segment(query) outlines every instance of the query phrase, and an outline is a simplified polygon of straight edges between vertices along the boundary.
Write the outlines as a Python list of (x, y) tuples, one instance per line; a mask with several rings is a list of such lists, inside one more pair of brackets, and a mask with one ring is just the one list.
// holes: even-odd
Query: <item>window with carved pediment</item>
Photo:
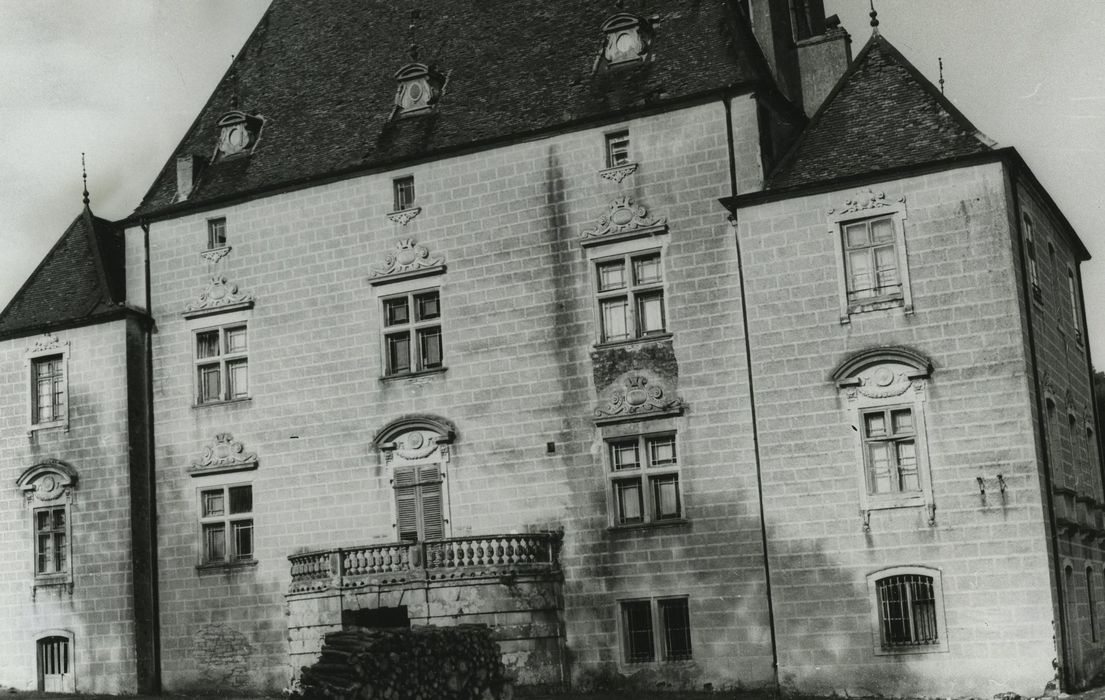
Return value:
[(848, 323), (854, 314), (902, 307), (907, 314), (913, 311), (904, 225), (906, 214), (904, 201), (888, 201), (884, 193), (867, 190), (855, 193), (841, 208), (830, 210), (828, 220), (833, 243), (838, 255), (840, 314), (841, 323)]
[(72, 515), (73, 492), (77, 485), (78, 477), (76, 470), (68, 463), (50, 458), (23, 471), (15, 483), (22, 492), (31, 515), (32, 551), (35, 587), (63, 585), (71, 587), (73, 582), (72, 559)]
[(442, 539), (447, 536), (448, 522), (448, 467), (450, 460), (450, 448), (454, 433), (452, 424), (441, 418), (424, 415), (415, 415), (397, 419), (380, 431), (374, 441), (389, 469), (394, 499), (393, 527), (398, 541), (410, 542)]
[(56, 337), (45, 334), (25, 354), (26, 363), (28, 408), (28, 432), (54, 428), (67, 428), (69, 413), (69, 386), (68, 365), (69, 343), (61, 341)]

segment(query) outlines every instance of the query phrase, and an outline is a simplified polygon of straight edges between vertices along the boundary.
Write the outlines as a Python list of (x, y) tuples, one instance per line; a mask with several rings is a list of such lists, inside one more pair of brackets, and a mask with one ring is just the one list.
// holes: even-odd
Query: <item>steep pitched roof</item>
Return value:
[[(622, 10), (611, 0), (511, 0), (507, 2), (468, 0), (428, 3), (423, 0), (275, 0), (135, 212), (144, 216), (173, 205), (177, 155), (195, 155), (207, 161), (215, 151), (218, 118), (234, 108), (264, 117), (260, 139), (249, 158), (231, 158), (207, 166), (183, 208), (333, 175), (381, 167), (446, 151), (557, 127), (563, 124), (644, 108), (768, 79), (762, 54), (731, 0), (624, 0)], [(652, 61), (596, 72), (596, 60), (603, 46), (602, 22), (620, 10), (653, 19)], [(449, 76), (445, 94), (432, 114), (391, 121), (396, 87), (394, 72), (411, 61), (411, 44), (418, 45), (418, 60)]]
[(0, 337), (9, 337), (56, 327), (82, 325), (102, 320), (109, 314), (117, 314), (125, 301), (124, 244), (121, 230), (113, 223), (94, 216), (87, 206), (77, 217), (0, 314)]
[(779, 189), (894, 168), (906, 167), (988, 151), (991, 147), (985, 138), (888, 40), (875, 33), (822, 105), (790, 152), (785, 156), (769, 178), (768, 189)]

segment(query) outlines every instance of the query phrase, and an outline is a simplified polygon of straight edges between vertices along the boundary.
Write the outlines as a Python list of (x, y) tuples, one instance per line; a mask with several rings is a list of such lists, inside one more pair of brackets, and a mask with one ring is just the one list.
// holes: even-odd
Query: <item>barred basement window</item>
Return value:
[(420, 541), (444, 538), (443, 500), (441, 471), (437, 465), (397, 469), (394, 475), (398, 536), (401, 541)]
[(395, 376), (443, 368), (440, 294), (438, 289), (415, 292), (383, 299), (385, 376)]
[(598, 261), (596, 265), (597, 281), (597, 293), (600, 315), (600, 342), (617, 342), (666, 333), (663, 282), (662, 259), (659, 250), (642, 254), (634, 254)]
[[(656, 661), (658, 653), (662, 661), (676, 661), (692, 659), (688, 599), (684, 597), (623, 601), (620, 605), (624, 658), (627, 663), (643, 663)], [(659, 640), (653, 630), (659, 630)]]
[(876, 626), (876, 654), (918, 653), (947, 650), (947, 641), (943, 637), (944, 623), (943, 603), (939, 571), (924, 567), (900, 567), (868, 575), (868, 584), (874, 595), (874, 622)]
[(32, 405), (32, 426), (38, 426), (63, 422), (66, 415), (66, 388), (64, 366), (64, 359), (62, 354), (33, 358), (31, 363), (34, 394)]
[(679, 472), (674, 434), (666, 434), (616, 439), (608, 442), (612, 507), (613, 525), (631, 525), (681, 520), (683, 516), (679, 485)]
[(200, 330), (195, 332), (196, 404), (200, 405), (249, 398), (247, 346), (247, 330), (245, 324), (235, 324), (219, 328)]
[(202, 564), (229, 564), (253, 561), (254, 552), (254, 537), (252, 507), (252, 487), (248, 484), (200, 490), (200, 520), (202, 543)]
[(34, 509), (35, 537), (35, 577), (49, 577), (53, 575), (66, 573), (69, 567), (68, 524), (68, 506), (57, 506)]

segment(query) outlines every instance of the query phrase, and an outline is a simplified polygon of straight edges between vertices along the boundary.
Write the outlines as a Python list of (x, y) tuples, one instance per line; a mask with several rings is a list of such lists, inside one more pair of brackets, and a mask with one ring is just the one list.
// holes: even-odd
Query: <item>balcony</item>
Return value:
[(369, 586), (398, 585), (419, 581), (448, 581), (466, 579), (515, 577), (520, 576), (545, 576), (558, 572), (560, 533), (543, 532), (523, 534), (490, 535), (419, 542), (407, 542), (310, 552), (289, 556), (292, 578), (289, 595), (316, 593), (328, 590), (353, 590)]

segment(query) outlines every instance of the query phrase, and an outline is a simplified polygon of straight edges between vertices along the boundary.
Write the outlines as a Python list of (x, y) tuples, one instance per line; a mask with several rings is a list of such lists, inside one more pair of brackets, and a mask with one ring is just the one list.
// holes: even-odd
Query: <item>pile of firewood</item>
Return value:
[(303, 698), (310, 700), (332, 699), (349, 700), (509, 700), (513, 691), (506, 679), (498, 645), (484, 626), (462, 625), (453, 627), (416, 627), (409, 629), (369, 629), (357, 628), (327, 634), (319, 660), (312, 667), (304, 667), (300, 683)]

